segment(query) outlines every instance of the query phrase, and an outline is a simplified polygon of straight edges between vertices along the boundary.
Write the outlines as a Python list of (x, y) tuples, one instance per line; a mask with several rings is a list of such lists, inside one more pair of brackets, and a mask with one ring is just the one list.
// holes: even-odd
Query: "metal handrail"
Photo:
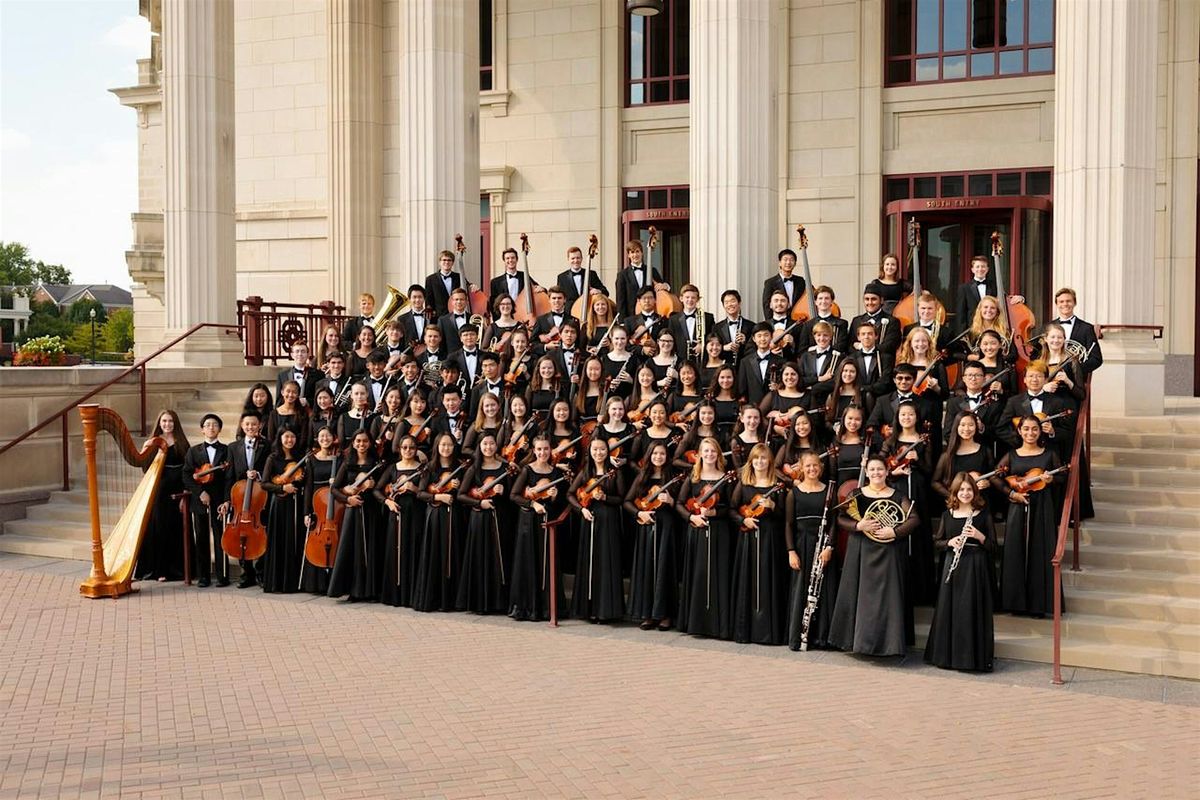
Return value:
[(1062, 561), (1065, 552), (1068, 528), (1073, 528), (1073, 562), (1072, 571), (1079, 571), (1079, 548), (1081, 519), (1080, 496), (1080, 467), (1084, 442), (1090, 427), (1090, 375), (1085, 385), (1085, 396), (1077, 419), (1068, 475), (1066, 499), (1060, 517), (1055, 551), (1052, 558), (1053, 580), (1053, 684), (1062, 686), (1061, 665), (1062, 574)]
[(71, 402), (19, 436), (0, 447), (0, 456), (58, 419), (62, 419), (62, 453), (63, 491), (70, 491), (69, 481), (68, 414), (82, 404), (135, 372), (139, 372), (139, 384), (141, 427), (141, 435), (147, 434), (146, 406), (146, 376), (145, 367), (149, 362), (200, 330), (210, 328), (236, 332), (240, 335), (243, 327), (235, 324), (211, 323), (199, 323), (136, 362), (118, 375), (92, 389), (82, 396)]

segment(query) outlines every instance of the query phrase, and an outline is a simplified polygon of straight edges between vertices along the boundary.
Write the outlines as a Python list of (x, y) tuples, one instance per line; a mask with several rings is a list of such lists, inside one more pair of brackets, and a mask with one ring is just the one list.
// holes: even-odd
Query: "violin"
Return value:
[[(784, 412), (782, 412), (771, 421), (771, 425), (786, 429), (793, 427), (795, 419), (799, 417), (801, 413), (809, 413), (799, 404)], [(811, 413), (821, 413), (824, 409), (812, 409)]]
[(392, 433), (394, 438), (394, 431), (401, 417), (397, 416), (396, 418), (386, 423), (380, 432), (380, 437), (375, 441), (377, 455), (381, 456), (386, 452), (389, 441), (388, 434)]
[(222, 548), (228, 556), (242, 560), (252, 560), (262, 557), (266, 551), (267, 543), (267, 535), (266, 528), (262, 521), (262, 514), (267, 503), (267, 493), (253, 480), (248, 478), (235, 484), (231, 491), (231, 507), (240, 507), (235, 516), (227, 522), (221, 540)]
[(786, 327), (774, 332), (769, 348), (772, 353), (780, 356), (786, 348), (792, 344), (792, 342), (784, 342), (784, 339), (788, 338), (792, 330), (802, 325), (804, 320), (796, 320)]
[(1006, 475), (1009, 469), (1007, 465), (1002, 465), (991, 471), (984, 473), (972, 470), (967, 473), (976, 484), (981, 481), (986, 481), (993, 477)]
[[(801, 469), (802, 460), (799, 460), (793, 463), (784, 465), (781, 470), (791, 481), (800, 480), (803, 476)], [(823, 460), (828, 457), (835, 456), (839, 450), (839, 445), (835, 443), (829, 447), (826, 451), (817, 456)]]
[(706, 399), (702, 396), (687, 405), (681, 410), (670, 414), (668, 419), (671, 424), (683, 424), (689, 422), (691, 418), (695, 416), (700, 404)]
[(1011, 490), (1020, 493), (1040, 492), (1052, 484), (1054, 476), (1070, 470), (1070, 463), (1050, 470), (1045, 470), (1036, 467), (1019, 476), (1011, 475), (1004, 479)]
[(648, 410), (654, 403), (660, 399), (663, 392), (659, 391), (640, 403), (636, 409), (628, 412), (627, 416), (630, 421), (635, 423), (644, 420), (648, 414)]
[(337, 473), (336, 456), (331, 467), (329, 484), (320, 488), (314, 493), (313, 502), (314, 517), (318, 520), (315, 530), (310, 532), (306, 540), (304, 550), (306, 560), (315, 566), (327, 569), (332, 568), (338, 544), (341, 527), (345, 512), (345, 506), (337, 502), (332, 493), (332, 484)]
[(430, 424), (436, 415), (441, 412), (441, 408), (435, 408), (427, 414), (426, 418), (409, 433), (418, 445), (423, 444), (428, 441), (431, 431)]
[(635, 499), (634, 504), (639, 511), (648, 512), (653, 512), (662, 506), (666, 502), (660, 499), (660, 495), (670, 487), (683, 479), (686, 474), (681, 474), (664, 483), (652, 485), (645, 495)]
[(367, 471), (360, 471), (354, 481), (346, 486), (342, 488), (343, 493), (349, 496), (354, 496), (374, 487), (374, 482), (370, 480), (371, 476), (383, 466), (383, 463), (378, 463)]
[(635, 431), (621, 438), (614, 444), (610, 444), (609, 455), (610, 458), (620, 458), (623, 445), (627, 443), (637, 436), (638, 432)]
[(570, 440), (565, 440), (552, 450), (550, 458), (552, 463), (556, 465), (563, 461), (573, 461), (578, 453), (575, 447), (583, 438), (582, 435)]
[(395, 480), (384, 487), (384, 493), (388, 499), (395, 500), (402, 492), (405, 487), (413, 485), (417, 477), (423, 474), (424, 472), (432, 462), (430, 461), (420, 466), (417, 470), (402, 476), (398, 476)]
[(308, 453), (304, 457), (297, 461), (289, 461), (283, 471), (271, 478), (273, 485), (282, 486), (297, 483), (303, 480), (305, 476), (303, 468), (304, 463), (309, 459), (312, 453)]
[(224, 470), (229, 467), (229, 461), (218, 465), (207, 465), (196, 470), (193, 474), (193, 480), (200, 485), (209, 485), (214, 479), (216, 473)]
[(596, 494), (600, 489), (601, 484), (607, 479), (616, 473), (618, 468), (613, 467), (602, 474), (591, 479), (576, 491), (576, 497), (580, 504), (583, 508), (587, 509), (596, 498)]
[[(1062, 418), (1068, 418), (1074, 414), (1073, 409), (1064, 409), (1063, 411), (1048, 415), (1043, 412), (1036, 412), (1032, 414), (1041, 422), (1050, 422)], [(1022, 416), (1014, 416), (1011, 421), (1014, 427), (1019, 427)]]
[[(1002, 396), (1002, 391), (998, 389), (993, 389), (989, 388), (984, 394), (985, 396), (978, 406), (981, 407), (989, 403), (997, 402)], [(1013, 366), (1009, 366), (997, 373), (989, 379), (985, 373), (985, 383), (990, 386), (991, 384), (996, 382), (1013, 370)]]
[(731, 470), (723, 475), (720, 479), (705, 489), (699, 496), (688, 498), (686, 502), (686, 508), (691, 514), (704, 516), (704, 511), (714, 509), (717, 503), (719, 490), (723, 484), (735, 478), (737, 473)]
[(916, 449), (916, 447), (929, 441), (930, 435), (927, 433), (922, 433), (916, 441), (905, 444), (892, 455), (886, 458), (887, 471), (891, 472), (904, 463), (908, 454)]
[(533, 413), (522, 427), (520, 434), (508, 444), (502, 448), (501, 453), (503, 460), (511, 463), (516, 461), (518, 454), (526, 448), (528, 443), (530, 432), (534, 430), (538, 416), (547, 413), (543, 410), (538, 410)]
[(918, 375), (914, 381), (912, 393), (919, 396), (923, 394), (928, 387), (927, 381), (937, 364), (949, 356), (949, 350), (946, 348), (937, 352), (934, 357), (930, 362)]
[(534, 486), (527, 486), (524, 492), (526, 498), (532, 501), (538, 502), (549, 499), (551, 490), (559, 484), (569, 480), (569, 475), (563, 475), (559, 477), (552, 479), (548, 477), (542, 477)]
[(492, 352), (499, 353), (506, 347), (511, 337), (517, 326), (504, 331), (500, 336), (492, 340), (487, 349)]
[[(780, 482), (764, 492), (756, 493), (749, 502), (739, 507), (739, 512), (744, 519), (758, 519), (765, 515), (768, 509), (767, 503), (773, 495), (785, 488), (788, 484)], [(742, 528), (747, 531), (748, 527), (743, 524)]]
[(452, 470), (444, 470), (436, 483), (429, 486), (426, 491), (431, 495), (442, 494), (457, 489), (459, 485), (457, 477), (471, 462), (467, 460), (461, 463), (458, 467)]
[(505, 389), (509, 391), (513, 390), (523, 374), (528, 371), (526, 361), (522, 358), (513, 370), (504, 374), (503, 379), (505, 385)]
[(508, 464), (503, 472), (486, 480), (482, 485), (472, 488), (468, 493), (471, 498), (478, 500), (493, 499), (499, 496), (503, 487), (499, 484), (510, 476), (515, 469), (514, 465)]

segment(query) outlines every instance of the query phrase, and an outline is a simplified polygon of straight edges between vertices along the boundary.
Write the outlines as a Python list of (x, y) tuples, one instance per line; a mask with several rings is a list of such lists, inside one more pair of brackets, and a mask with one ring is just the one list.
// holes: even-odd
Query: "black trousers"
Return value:
[(196, 578), (200, 580), (208, 580), (229, 581), (229, 560), (221, 546), (221, 538), (223, 531), (223, 524), (214, 504), (207, 508), (195, 498), (192, 504), (192, 547)]

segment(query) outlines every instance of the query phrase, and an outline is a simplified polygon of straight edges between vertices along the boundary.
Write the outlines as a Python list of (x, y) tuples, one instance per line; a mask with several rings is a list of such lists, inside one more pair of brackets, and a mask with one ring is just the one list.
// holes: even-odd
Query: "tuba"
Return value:
[(391, 285), (387, 285), (388, 296), (380, 308), (368, 323), (377, 333), (390, 322), (405, 313), (409, 310), (409, 301), (406, 295)]

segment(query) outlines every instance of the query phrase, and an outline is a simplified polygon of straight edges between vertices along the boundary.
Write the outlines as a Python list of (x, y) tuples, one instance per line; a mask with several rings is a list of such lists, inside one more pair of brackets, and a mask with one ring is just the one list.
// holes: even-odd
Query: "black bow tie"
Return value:
[(828, 355), (831, 351), (827, 350), (820, 351), (816, 351), (816, 358), (820, 358)]
[(987, 285), (987, 281), (985, 280), (975, 280), (974, 283), (978, 286), (985, 286)]
[(696, 315), (696, 313), (695, 312), (689, 313), (685, 312), (684, 316), (688, 319), (694, 319)]
[(479, 351), (475, 350), (464, 350), (463, 352), (465, 357), (477, 357)]
[(384, 379), (374, 379), (374, 378), (370, 381), (373, 386), (381, 385), (384, 383)]
[(861, 354), (865, 357), (872, 356), (876, 355), (874, 350), (868, 351), (863, 350)]
[(1038, 394), (1033, 394), (1029, 395), (1030, 400), (1040, 400), (1042, 397), (1042, 393), (1039, 392)]
[(496, 383), (488, 382), (487, 385), (488, 390), (497, 390), (500, 388), (500, 384), (498, 382)]
[(900, 394), (896, 396), (898, 401), (904, 401), (912, 399), (912, 394)]
[(1064, 325), (1073, 324), (1076, 318), (1074, 316), (1068, 319), (1062, 319), (1056, 320), (1060, 325)]
[(771, 356), (770, 353), (766, 355), (758, 355), (758, 359), (760, 363), (766, 362), (770, 360)]
[(976, 403), (980, 402), (983, 396), (972, 396), (968, 395), (967, 400), (971, 402)]
[(464, 314), (456, 314), (454, 315), (456, 320), (461, 320), (466, 319), (466, 315)]

